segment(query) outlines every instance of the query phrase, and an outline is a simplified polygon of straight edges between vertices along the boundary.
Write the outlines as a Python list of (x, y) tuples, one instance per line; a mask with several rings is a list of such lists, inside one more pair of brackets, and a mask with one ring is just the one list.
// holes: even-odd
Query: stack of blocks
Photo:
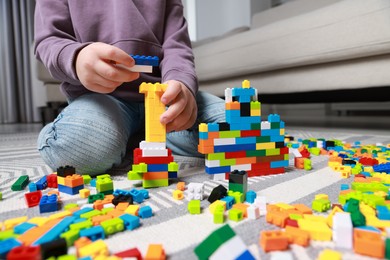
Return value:
[(274, 114), (268, 115), (268, 121), (261, 121), (261, 104), (257, 100), (257, 90), (251, 87), (249, 81), (245, 80), (242, 84), (242, 88), (225, 89), (226, 122), (217, 123), (199, 124), (199, 140), (198, 151), (206, 156), (206, 172), (213, 175), (217, 179), (224, 179), (225, 175), (235, 170), (246, 171), (249, 177), (282, 173), (286, 172), (283, 167), (287, 167), (289, 163), (289, 151), (284, 142), (284, 122), (280, 120), (279, 115)]
[(153, 83), (141, 83), (139, 92), (145, 94), (145, 141), (140, 142), (140, 147), (135, 149), (132, 170), (128, 172), (128, 180), (143, 180), (142, 184), (144, 188), (169, 186), (168, 180), (177, 178), (178, 165), (172, 160), (174, 159), (170, 150), (166, 148), (166, 127), (160, 121), (160, 117), (167, 107), (161, 102), (161, 97), (167, 88), (167, 84)]
[(98, 193), (102, 193), (105, 195), (112, 194), (114, 189), (113, 184), (113, 182), (110, 176), (111, 175), (105, 174), (101, 175), (98, 175), (96, 179), (96, 188)]
[(75, 168), (70, 166), (64, 166), (66, 167), (61, 167), (57, 169), (57, 175), (58, 191), (64, 193), (72, 195), (78, 194), (80, 190), (84, 188), (84, 181), (82, 176), (78, 174), (75, 173)]

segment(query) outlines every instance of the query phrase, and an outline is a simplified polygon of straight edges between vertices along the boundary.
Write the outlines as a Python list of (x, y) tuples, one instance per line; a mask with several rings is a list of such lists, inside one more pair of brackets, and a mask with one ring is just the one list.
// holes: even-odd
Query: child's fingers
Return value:
[(161, 102), (165, 105), (168, 105), (172, 103), (177, 97), (181, 92), (182, 90), (180, 83), (175, 81), (169, 81), (167, 82), (168, 86), (161, 98)]
[(98, 47), (101, 48), (99, 52), (99, 57), (102, 59), (109, 61), (113, 61), (113, 63), (116, 63), (121, 64), (125, 66), (130, 67), (134, 66), (135, 62), (133, 58), (128, 54), (119, 48), (116, 47), (108, 44), (102, 44), (102, 45)]
[(120, 82), (129, 82), (134, 80), (138, 78), (139, 77), (139, 73), (135, 73), (108, 63), (101, 60), (95, 64), (95, 70), (97, 74), (106, 79), (111, 81)]

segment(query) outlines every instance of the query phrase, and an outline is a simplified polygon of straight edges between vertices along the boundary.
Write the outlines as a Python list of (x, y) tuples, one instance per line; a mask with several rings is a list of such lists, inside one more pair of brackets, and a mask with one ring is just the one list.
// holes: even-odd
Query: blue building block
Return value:
[(114, 196), (123, 195), (130, 195), (130, 192), (126, 190), (119, 189), (115, 189), (113, 193)]
[(340, 185), (341, 190), (348, 190), (349, 189), (349, 185), (347, 184), (341, 184), (341, 187)]
[(236, 145), (238, 144), (228, 145), (219, 145), (214, 146), (214, 153), (224, 152), (228, 152), (245, 151), (252, 151), (256, 150), (256, 145), (255, 143), (253, 144), (242, 144)]
[(217, 132), (221, 131), (219, 129), (219, 124), (215, 123), (208, 123), (208, 131), (211, 132)]
[(164, 172), (168, 171), (168, 164), (148, 164), (147, 167), (147, 171), (150, 172)]
[(90, 185), (93, 187), (96, 187), (96, 179), (95, 178), (90, 181)]
[(261, 136), (280, 136), (280, 129), (262, 129), (261, 132)]
[[(271, 136), (270, 137), (270, 141), (273, 142), (284, 142), (284, 136), (280, 135), (273, 135)], [(298, 147), (299, 149), (299, 146)]]
[(149, 197), (149, 191), (145, 189), (140, 189), (139, 191), (143, 196), (144, 199), (148, 199)]
[(241, 255), (236, 258), (236, 260), (255, 260), (254, 256), (247, 250), (245, 250)]
[(36, 241), (32, 244), (34, 245), (38, 245), (59, 239), (61, 234), (66, 231), (76, 218), (77, 217), (71, 216), (66, 216), (56, 225), (53, 227)]
[(43, 195), (39, 203), (39, 207), (40, 213), (53, 212), (58, 210), (57, 194), (53, 194), (49, 196), (47, 195)]
[(230, 196), (226, 196), (223, 198), (219, 200), (227, 202), (226, 203), (226, 210), (230, 210), (234, 204), (235, 202), (235, 201), (234, 197)]
[(390, 220), (390, 213), (389, 209), (385, 206), (376, 205), (378, 206), (376, 206), (377, 214), (378, 219), (385, 220)]
[(73, 187), (69, 187), (59, 184), (58, 185), (58, 191), (64, 193), (71, 195), (74, 195), (79, 194), (79, 191), (84, 188), (84, 185), (82, 185), (75, 187), (71, 188)]
[(24, 222), (14, 227), (14, 229), (13, 229), (15, 234), (22, 234), (26, 232), (28, 230), (32, 228), (37, 226), (38, 225), (34, 224), (28, 222)]
[(254, 190), (250, 190), (248, 191), (247, 191), (245, 199), (246, 202), (250, 203), (254, 203), (255, 200), (257, 196), (256, 192), (252, 191)]
[(277, 114), (269, 114), (268, 117), (268, 122), (272, 123), (273, 122), (280, 122), (280, 116)]
[(141, 207), (138, 212), (139, 217), (143, 219), (145, 218), (149, 218), (153, 215), (151, 207), (148, 205)]
[(43, 190), (47, 188), (47, 177), (46, 175), (44, 176), (39, 180), (35, 183), (38, 190)]
[(104, 230), (102, 226), (95, 226), (93, 227), (81, 230), (80, 231), (80, 237), (88, 237), (91, 241), (95, 241), (101, 239), (105, 239), (105, 235)]
[(206, 140), (208, 139), (208, 132), (199, 132), (199, 139)]
[(373, 170), (376, 172), (381, 172), (390, 173), (390, 162), (387, 163), (375, 165), (373, 166)]
[(139, 203), (139, 204), (143, 202), (144, 200), (144, 198), (143, 193), (142, 193), (138, 190), (133, 188), (133, 189), (130, 190), (129, 194), (133, 197), (133, 201)]
[(139, 227), (140, 223), (140, 218), (136, 216), (125, 213), (118, 218), (121, 218), (123, 220), (125, 227), (128, 230), (132, 230), (138, 227)]
[(241, 123), (238, 119), (238, 123), (230, 123), (230, 130), (234, 131), (235, 130), (252, 130), (251, 125), (253, 124), (251, 123)]
[(10, 251), (15, 247), (22, 245), (23, 244), (14, 238), (9, 238), (2, 241), (0, 241), (0, 255), (1, 259), (6, 259), (6, 254)]
[(34, 183), (32, 182), (30, 183), (29, 183), (28, 187), (30, 192), (33, 192), (38, 190), (37, 187), (38, 186)]
[(177, 172), (168, 172), (168, 179), (177, 179), (178, 177), (178, 176)]
[(209, 174), (215, 174), (222, 173), (231, 172), (230, 169), (232, 167), (228, 166), (211, 167), (207, 167), (206, 165), (205, 170), (205, 172)]
[(137, 55), (130, 55), (135, 61), (135, 65), (142, 65), (155, 66), (159, 66), (159, 58), (157, 56), (153, 56)]
[(236, 144), (252, 144), (256, 143), (256, 137), (243, 137), (239, 138), (236, 138)]

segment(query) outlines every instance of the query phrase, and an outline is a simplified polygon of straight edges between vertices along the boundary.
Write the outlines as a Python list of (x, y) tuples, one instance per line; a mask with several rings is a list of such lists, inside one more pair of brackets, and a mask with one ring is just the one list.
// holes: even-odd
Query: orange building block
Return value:
[(293, 204), (292, 206), (294, 207), (303, 214), (311, 214), (313, 213), (311, 208), (303, 204)]
[(310, 241), (310, 235), (308, 231), (302, 230), (296, 227), (290, 226), (286, 226), (285, 228), (285, 232), (289, 238), (289, 242), (295, 244), (303, 246), (308, 246)]
[(273, 224), (282, 228), (283, 228), (286, 226), (286, 222), (289, 217), (289, 213), (285, 211), (279, 211), (276, 210), (272, 211), (267, 211), (266, 217), (266, 221), (271, 224)]
[(168, 172), (147, 172), (143, 174), (143, 180), (153, 180), (168, 179)]
[(147, 251), (144, 259), (147, 260), (165, 260), (166, 258), (165, 252), (161, 244), (150, 244)]
[(260, 236), (260, 240), (259, 243), (262, 248), (264, 252), (267, 252), (279, 250), (284, 250), (288, 249), (289, 243), (289, 237), (282, 231), (278, 230), (274, 230), (272, 231), (262, 231)]
[(185, 182), (178, 182), (176, 186), (177, 189), (183, 191), (185, 190)]
[(110, 215), (98, 215), (100, 216), (96, 216), (92, 217), (91, 222), (92, 220), (93, 226), (97, 226), (100, 225), (101, 222), (109, 219), (112, 219), (112, 216)]
[(243, 217), (246, 218), (247, 216), (247, 209), (249, 206), (248, 204), (240, 203), (236, 203), (231, 207), (234, 209), (238, 209), (242, 211), (243, 213)]
[(82, 176), (78, 174), (74, 174), (65, 177), (65, 186), (70, 187), (76, 187), (80, 186), (84, 184), (84, 181)]
[(43, 225), (42, 226), (34, 227), (26, 231), (25, 233), (18, 237), (18, 240), (24, 244), (24, 245), (29, 246), (38, 239), (45, 234), (53, 227), (59, 223), (62, 219), (57, 218), (59, 219), (56, 219), (50, 220)]
[(381, 234), (376, 232), (359, 229), (355, 228), (354, 231), (353, 238), (353, 246), (354, 250), (356, 253), (368, 256), (380, 258), (384, 258), (385, 252), (385, 246), (384, 242), (381, 237)]

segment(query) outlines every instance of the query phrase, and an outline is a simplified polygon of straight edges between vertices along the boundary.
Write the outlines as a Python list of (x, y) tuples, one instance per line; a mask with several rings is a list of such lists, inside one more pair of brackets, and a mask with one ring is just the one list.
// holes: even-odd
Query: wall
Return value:
[(199, 41), (211, 37), (221, 35), (233, 29), (244, 26), (250, 26), (251, 21), (251, 17), (254, 13), (271, 8), (271, 0), (211, 0), (182, 0), (185, 8), (185, 15), (188, 22), (190, 36), (192, 41)]

